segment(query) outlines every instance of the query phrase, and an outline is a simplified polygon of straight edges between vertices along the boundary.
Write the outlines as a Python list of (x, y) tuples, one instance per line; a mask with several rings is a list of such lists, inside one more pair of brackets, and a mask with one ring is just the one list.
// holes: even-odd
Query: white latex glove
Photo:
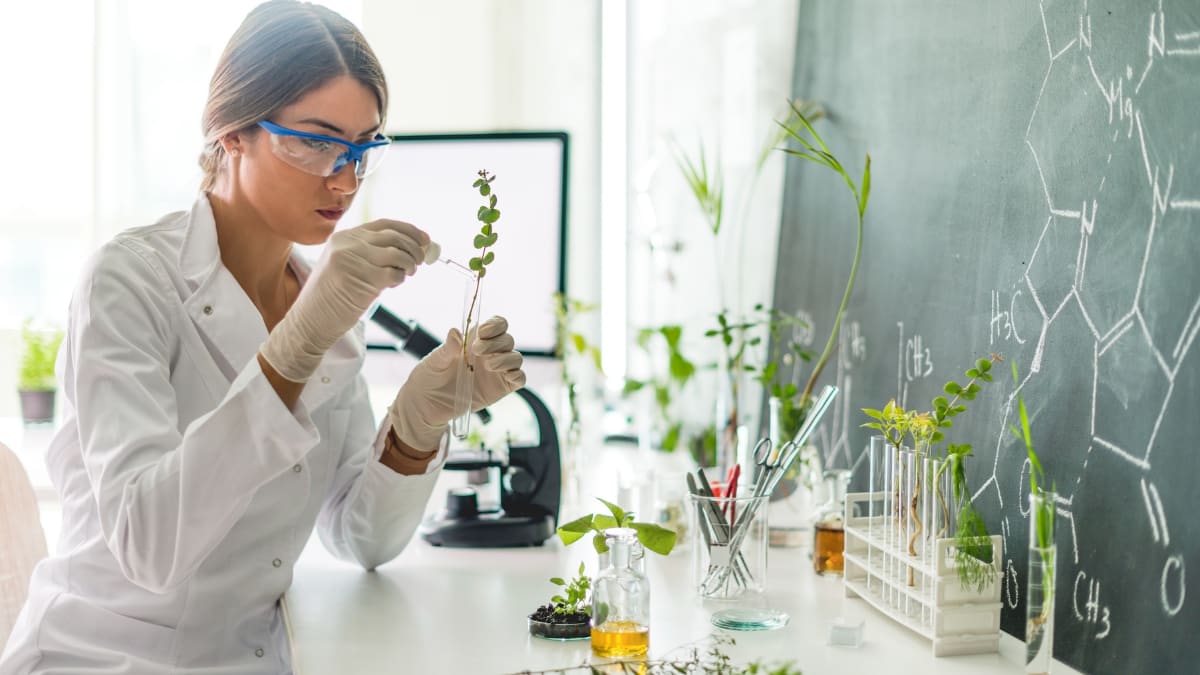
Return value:
[(427, 233), (408, 223), (382, 219), (353, 228), (336, 232), (330, 237), (328, 247), (291, 308), (271, 332), (260, 350), (263, 357), (282, 377), (294, 382), (305, 382), (317, 368), (327, 350), (355, 325), (384, 289), (396, 286), (415, 273), (417, 265), (425, 259), (425, 249), (431, 241)]
[[(389, 417), (399, 439), (416, 451), (425, 451), (437, 448), (449, 422), (467, 410), (454, 409), (458, 369), (463, 368), (461, 332), (456, 328), (450, 330), (444, 343), (421, 360), (399, 391), (389, 411)], [(474, 412), (494, 403), (507, 394), (525, 385), (526, 377), (522, 369), (523, 357), (514, 350), (514, 339), (507, 333), (508, 323), (503, 317), (492, 317), (470, 331), (474, 338), (470, 348), (474, 382), (470, 410)]]

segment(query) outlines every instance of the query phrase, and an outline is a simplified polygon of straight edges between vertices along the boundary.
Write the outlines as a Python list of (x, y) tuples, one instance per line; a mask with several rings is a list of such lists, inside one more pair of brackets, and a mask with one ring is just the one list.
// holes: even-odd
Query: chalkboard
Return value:
[[(1036, 446), (1048, 476), (1060, 493), (1055, 657), (1087, 673), (1196, 672), (1200, 661), (1200, 517), (1200, 271), (1200, 7), (1194, 1), (918, 2), (803, 2), (799, 12), (793, 94), (823, 103), (829, 116), (816, 124), (820, 134), (856, 177), (869, 151), (873, 177), (862, 266), (827, 382), (836, 380), (845, 391), (836, 414), (822, 425), (823, 452), (833, 465), (849, 466), (868, 442), (861, 407), (879, 407), (892, 397), (921, 410), (976, 359), (998, 351), (1006, 360), (968, 412), (956, 419), (949, 442), (974, 444), (967, 474), (991, 532), (1004, 535), (1002, 630), (1023, 639), (1028, 540), (1028, 467), (1023, 445), (1007, 431), (1016, 418), (1009, 359), (1019, 364)], [(817, 165), (792, 159), (787, 170), (775, 291), (775, 306), (809, 317), (815, 349), (827, 338), (849, 269), (855, 234), (854, 202), (838, 176)]]

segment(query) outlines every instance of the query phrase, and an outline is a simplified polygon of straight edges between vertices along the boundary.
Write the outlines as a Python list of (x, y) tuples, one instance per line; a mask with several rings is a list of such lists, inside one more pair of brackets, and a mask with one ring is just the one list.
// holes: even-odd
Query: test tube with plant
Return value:
[(470, 417), (473, 412), (474, 365), (470, 349), (475, 338), (471, 331), (478, 328), (481, 311), (480, 292), (482, 279), (495, 259), (495, 253), (491, 249), (499, 237), (492, 227), (500, 217), (500, 211), (496, 208), (498, 200), (490, 187), (495, 178), (486, 169), (479, 171), (473, 186), (486, 201), (478, 208), (476, 218), (481, 225), (479, 232), (474, 236), (473, 245), (478, 254), (468, 260), (468, 268), (474, 274), (466, 288), (461, 329), (463, 337), (462, 356), (464, 367), (458, 369), (456, 381), (455, 410), (462, 411), (460, 415), (452, 420), (451, 431), (458, 440), (465, 440), (469, 432)]

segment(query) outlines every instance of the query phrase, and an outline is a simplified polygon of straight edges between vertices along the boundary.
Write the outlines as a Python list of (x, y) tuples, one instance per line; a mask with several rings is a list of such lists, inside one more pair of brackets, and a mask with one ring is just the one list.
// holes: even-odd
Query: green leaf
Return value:
[(477, 257), (471, 257), (468, 263), (468, 266), (470, 270), (478, 272), (482, 270), (482, 262), (481, 258)]
[(944, 388), (945, 393), (952, 395), (958, 394), (962, 389), (960, 385), (955, 382), (951, 381), (952, 382), (947, 382)]
[(489, 207), (494, 209), (497, 203), (497, 196), (493, 194), (493, 195), (490, 196), (489, 203)]
[(570, 545), (579, 539), (585, 534), (593, 530), (592, 522), (593, 516), (587, 515), (565, 524), (558, 527), (557, 532), (561, 540), (564, 545)]
[(481, 233), (484, 235), (490, 235), (492, 232), (492, 226), (489, 224), (484, 224), (481, 228)]
[(482, 267), (481, 267), (477, 274), (478, 279), (482, 279), (485, 275), (486, 277), (487, 269)]
[(621, 522), (625, 516), (625, 511), (617, 505), (601, 498), (596, 498), (607, 507), (612, 514), (613, 518), (618, 522)]
[(868, 416), (878, 420), (883, 420), (883, 413), (879, 410), (867, 408), (863, 408), (862, 411)]
[(592, 539), (594, 549), (595, 549), (598, 554), (608, 553), (608, 549), (605, 537), (602, 534), (598, 533)]
[(944, 435), (940, 432), (936, 432), (931, 436), (930, 441), (932, 443), (936, 443), (940, 442), (944, 439)]
[(942, 410), (948, 408), (949, 404), (948, 400), (944, 397), (938, 397), (933, 400), (934, 407), (938, 410)]
[(869, 428), (881, 431), (883, 431), (883, 426), (879, 423), (865, 423), (860, 426), (864, 428)]
[[(577, 575), (583, 575), (585, 571), (585, 563), (581, 560), (578, 570)], [(584, 577), (584, 584), (587, 585), (588, 580)]]
[(696, 370), (695, 365), (677, 352), (670, 354), (669, 366), (671, 377), (682, 384), (692, 377)]
[(645, 548), (661, 555), (668, 555), (676, 543), (676, 532), (654, 524), (634, 522), (630, 525), (637, 531), (639, 540)]
[(560, 586), (566, 585), (566, 582), (562, 578), (558, 577), (553, 577), (549, 579), (550, 583)]
[(993, 382), (993, 376), (984, 372), (979, 378), (981, 381), (988, 382)]
[(491, 192), (490, 184), (486, 183), (486, 182), (478, 187), (479, 191), (482, 196), (488, 196)]
[(498, 233), (494, 232), (486, 236), (485, 241), (485, 246), (489, 247), (494, 246), (498, 239)]
[(474, 248), (479, 249), (485, 248), (486, 244), (487, 236), (480, 234), (476, 234), (473, 240), (473, 244)]
[(631, 379), (626, 379), (623, 389), (623, 394), (628, 395), (636, 392), (643, 388), (647, 383), (643, 381)]
[(488, 210), (488, 206), (481, 206), (477, 209), (477, 220), (482, 220), (484, 213)]
[(672, 452), (677, 448), (682, 429), (682, 423), (675, 423), (669, 427), (662, 441), (662, 450), (668, 452)]
[(484, 183), (483, 179), (476, 179), (472, 185), (472, 187), (477, 188), (484, 184)]
[(991, 361), (988, 359), (982, 358), (977, 361), (976, 366), (981, 373), (987, 373), (991, 368)]
[(495, 255), (493, 251), (488, 251), (483, 257), (482, 263), (485, 265), (491, 264), (495, 260)]
[(871, 158), (868, 153), (865, 158), (865, 163), (864, 170), (861, 182), (861, 188), (862, 192), (859, 207), (860, 216), (866, 211), (871, 185), (871, 178), (870, 174), (871, 162)]
[(491, 224), (496, 222), (500, 217), (500, 211), (493, 208), (488, 208), (480, 218), (484, 223)]

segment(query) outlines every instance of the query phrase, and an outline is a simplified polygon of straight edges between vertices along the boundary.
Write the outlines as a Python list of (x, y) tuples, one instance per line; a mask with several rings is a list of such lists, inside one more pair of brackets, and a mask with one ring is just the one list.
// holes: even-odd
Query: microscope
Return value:
[[(539, 397), (526, 387), (513, 392), (531, 409), (538, 433), (537, 442), (530, 445), (513, 445), (509, 439), (503, 453), (485, 447), (469, 450), (451, 450), (443, 467), (444, 471), (463, 471), (468, 473), (468, 485), (450, 489), (446, 495), (444, 508), (434, 516), (427, 518), (419, 527), (420, 536), (433, 545), (452, 547), (516, 547), (540, 545), (555, 533), (561, 498), (561, 472), (559, 443), (555, 424), (549, 409)], [(421, 358), (438, 346), (441, 342), (419, 326), (407, 323), (380, 306), (370, 318), (400, 341), (400, 349)], [(479, 500), (489, 484), (499, 490), (499, 503)], [(485, 408), (475, 413), (484, 425), (491, 420), (491, 413)]]

